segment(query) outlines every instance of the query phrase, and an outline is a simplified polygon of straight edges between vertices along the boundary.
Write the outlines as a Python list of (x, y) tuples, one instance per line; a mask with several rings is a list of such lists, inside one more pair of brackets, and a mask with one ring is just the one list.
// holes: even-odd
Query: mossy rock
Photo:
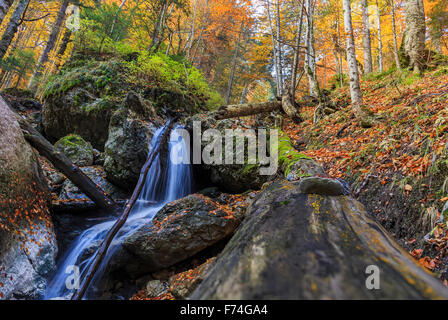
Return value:
[(81, 137), (75, 134), (71, 134), (61, 139), (55, 144), (55, 148), (64, 154), (75, 164), (80, 167), (89, 166), (93, 164), (94, 158), (94, 154), (92, 145)]

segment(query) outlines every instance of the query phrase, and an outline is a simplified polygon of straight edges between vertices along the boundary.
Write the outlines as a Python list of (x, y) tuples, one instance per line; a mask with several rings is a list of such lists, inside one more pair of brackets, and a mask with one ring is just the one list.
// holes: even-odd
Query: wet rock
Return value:
[(346, 188), (340, 181), (332, 179), (327, 178), (315, 177), (307, 177), (300, 180), (299, 186), (303, 193), (310, 194), (315, 194), (333, 196), (345, 195), (347, 192)]
[(232, 212), (224, 207), (201, 195), (191, 195), (168, 204), (157, 213), (152, 223), (144, 226), (132, 235), (125, 239), (123, 245), (125, 249), (141, 260), (140, 271), (154, 272), (166, 268), (184, 260), (211, 246), (232, 233), (240, 223), (243, 216), (242, 212)]
[(55, 264), (57, 249), (52, 223), (48, 208), (49, 192), (36, 156), (33, 150), (26, 142), (14, 115), (1, 97), (0, 100), (0, 238), (0, 299), (38, 299), (43, 296), (46, 286), (46, 279)]
[(147, 105), (137, 96), (131, 92), (125, 99), (121, 108), (112, 117), (109, 130), (109, 137), (105, 146), (105, 159), (104, 166), (108, 179), (115, 184), (127, 190), (133, 190), (139, 179), (141, 169), (147, 158), (149, 150), (149, 144), (157, 127), (160, 123), (154, 124), (153, 115), (151, 107)]
[[(115, 200), (122, 199), (127, 199), (129, 195), (126, 191), (123, 190), (109, 182), (106, 178), (106, 174), (102, 168), (97, 166), (82, 167), (81, 169), (95, 184), (99, 186)], [(78, 187), (73, 184), (70, 180), (65, 180), (62, 186), (62, 189), (59, 195), (59, 200), (84, 200), (89, 198), (85, 194), (80, 191)]]
[(55, 143), (55, 148), (61, 152), (65, 155), (76, 165), (82, 167), (89, 166), (93, 165), (94, 161), (94, 152), (91, 144), (83, 139), (78, 135), (71, 134), (61, 139)]
[[(199, 116), (193, 116), (187, 120), (186, 128), (193, 133), (193, 121), (201, 121), (201, 129), (202, 133), (209, 129), (218, 130), (223, 138), (222, 141), (222, 164), (203, 164), (195, 168), (200, 171), (203, 176), (205, 171), (209, 178), (209, 183), (217, 186), (223, 191), (235, 194), (242, 193), (249, 190), (257, 190), (270, 179), (270, 176), (260, 174), (260, 169), (261, 165), (257, 162), (253, 164), (248, 161), (247, 156), (248, 150), (246, 141), (245, 150), (237, 150), (237, 143), (233, 144), (234, 161), (236, 162), (238, 152), (243, 152), (244, 164), (225, 164), (226, 155), (225, 144), (224, 145), (225, 130), (244, 127), (236, 120), (229, 120), (231, 119), (217, 121), (210, 117), (202, 118)], [(211, 143), (206, 141), (202, 141), (201, 147), (203, 151)]]

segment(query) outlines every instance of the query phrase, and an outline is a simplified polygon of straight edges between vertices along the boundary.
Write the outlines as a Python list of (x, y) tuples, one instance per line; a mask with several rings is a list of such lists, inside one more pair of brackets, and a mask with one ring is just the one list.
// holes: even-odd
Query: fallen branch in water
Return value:
[(112, 241), (118, 232), (125, 223), (143, 188), (148, 172), (157, 156), (164, 141), (168, 136), (171, 130), (174, 120), (165, 129), (165, 131), (162, 135), (156, 146), (152, 151), (142, 169), (138, 183), (131, 198), (126, 205), (123, 214), (118, 219), (106, 236), (96, 253), (92, 262), (89, 267), (85, 277), (84, 278), (79, 289), (75, 291), (71, 299), (72, 300), (81, 300), (103, 260)]

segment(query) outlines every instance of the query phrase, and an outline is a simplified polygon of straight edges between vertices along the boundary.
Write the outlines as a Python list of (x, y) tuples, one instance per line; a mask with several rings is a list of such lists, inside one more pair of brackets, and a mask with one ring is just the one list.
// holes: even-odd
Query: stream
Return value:
[[(177, 165), (171, 161), (173, 156), (181, 159), (189, 153), (186, 142), (177, 134), (175, 128), (171, 133), (168, 145), (168, 155), (164, 164), (159, 154), (150, 168), (142, 191), (126, 222), (114, 239), (110, 246), (106, 256), (94, 278), (85, 296), (89, 298), (95, 298), (92, 293), (92, 288), (103, 277), (105, 268), (115, 253), (120, 247), (123, 240), (138, 230), (141, 226), (150, 223), (159, 210), (167, 203), (184, 197), (192, 192), (192, 170), (190, 165), (181, 163)], [(72, 285), (77, 283), (68, 281), (69, 277), (74, 275), (77, 280), (81, 281), (94, 257), (97, 249), (94, 249), (93, 254), (87, 254), (92, 250), (92, 246), (98, 245), (105, 237), (107, 233), (114, 224), (117, 218), (111, 215), (108, 221), (97, 224), (85, 230), (71, 245), (61, 258), (52, 277), (48, 282), (45, 299), (70, 299), (75, 289)], [(162, 127), (156, 131), (149, 146), (150, 151), (156, 147), (166, 128)], [(76, 277), (77, 272), (81, 277)]]

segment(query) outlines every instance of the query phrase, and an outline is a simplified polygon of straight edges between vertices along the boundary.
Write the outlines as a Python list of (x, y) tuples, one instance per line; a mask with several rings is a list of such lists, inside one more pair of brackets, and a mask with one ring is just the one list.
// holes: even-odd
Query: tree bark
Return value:
[(319, 98), (320, 94), (320, 90), (316, 75), (316, 55), (314, 43), (315, 42), (314, 33), (314, 14), (315, 0), (304, 0), (306, 13), (307, 22), (306, 37), (306, 42), (305, 65), (304, 65), (306, 76), (307, 74), (309, 85), (309, 95), (315, 98)]
[(369, 21), (368, 8), (368, 0), (362, 0), (361, 4), (362, 8), (362, 15), (363, 45), (364, 67), (364, 72), (367, 74), (373, 71), (372, 65), (371, 42), (370, 25)]
[(283, 72), (283, 52), (281, 38), (281, 29), (280, 8), (280, 0), (277, 0), (276, 5), (276, 26), (277, 38), (276, 36), (277, 44), (277, 52), (278, 64), (280, 81), (280, 95), (283, 95), (283, 87), (284, 83)]
[(267, 11), (267, 15), (269, 23), (273, 49), (274, 62), (274, 66), (276, 75), (277, 95), (279, 98), (282, 94), (282, 86), (280, 72), (280, 67), (279, 60), (276, 42), (277, 44), (276, 36), (275, 38), (270, 7), (270, 0), (266, 0)]
[(13, 3), (13, 0), (0, 0), (0, 24), (2, 23), (4, 18), (8, 12)]
[(45, 66), (49, 59), (50, 52), (54, 49), (58, 36), (60, 32), (61, 28), (69, 2), (68, 0), (64, 0), (61, 5), (59, 10), (51, 32), (48, 39), (47, 43), (39, 59), (38, 64), (33, 75), (30, 80), (28, 88), (32, 91), (35, 92), (39, 84)]
[(300, 47), (302, 32), (303, 24), (304, 8), (304, 4), (302, 0), (300, 7), (300, 17), (298, 21), (298, 22), (295, 45), (294, 50), (294, 56), (292, 72), (291, 79), (290, 91), (289, 95), (295, 96), (295, 92), (298, 84), (297, 83), (297, 76), (299, 64), (300, 56)]
[(51, 143), (49, 142), (38, 132), (21, 117), (17, 115), (17, 119), (26, 139), (40, 154), (46, 158), (71, 181), (84, 193), (101, 208), (115, 210), (117, 206), (112, 198), (99, 187), (75, 165), (63, 154), (55, 149)]
[(1, 40), (0, 41), (0, 61), (4, 58), (13, 39), (18, 29), (18, 28), (22, 21), (22, 18), (26, 11), (28, 7), (30, 0), (20, 0), (17, 5), (16, 9), (14, 11), (8, 24)]
[(92, 261), (88, 269), (85, 277), (81, 284), (80, 288), (73, 293), (72, 300), (82, 300), (83, 297), (90, 283), (93, 279), (106, 254), (111, 243), (117, 233), (125, 223), (143, 188), (148, 172), (157, 156), (162, 144), (168, 137), (174, 122), (171, 122), (165, 129), (165, 131), (159, 141), (156, 148), (152, 151), (142, 169), (138, 184), (137, 185), (130, 200), (126, 204), (124, 212), (109, 231), (101, 245), (94, 256)]
[(350, 0), (343, 0), (344, 20), (345, 27), (345, 31), (347, 35), (347, 45), (346, 49), (347, 53), (347, 60), (349, 68), (350, 78), (350, 90), (352, 106), (357, 117), (362, 118), (362, 114), (361, 105), (363, 104), (362, 93), (360, 88), (360, 84), (358, 68), (356, 57), (355, 48), (355, 44), (352, 25), (351, 10)]
[(234, 56), (233, 58), (232, 67), (229, 78), (228, 87), (228, 88), (225, 101), (227, 105), (229, 104), (231, 96), (232, 90), (235, 74), (238, 56), (239, 54), (239, 50), (241, 39), (241, 38), (243, 31), (243, 25), (242, 23), (235, 48)]
[(391, 0), (391, 12), (392, 26), (393, 38), (393, 42), (394, 50), (393, 50), (396, 66), (398, 70), (401, 70), (401, 64), (399, 56), (398, 44), (397, 37), (396, 27), (395, 16), (395, 5), (394, 0)]
[(223, 106), (216, 112), (215, 117), (218, 120), (228, 119), (231, 118), (248, 116), (263, 113), (267, 113), (269, 112), (282, 110), (282, 102), (278, 101), (269, 101), (271, 102), (257, 103), (253, 104), (249, 104), (231, 105)]
[(381, 25), (381, 21), (380, 10), (378, 0), (376, 1), (377, 9), (377, 23), (378, 37), (378, 41), (379, 61), (379, 71), (380, 73), (383, 72), (383, 59), (382, 40)]
[(410, 59), (410, 67), (413, 68), (415, 73), (421, 73), (421, 72), (425, 65), (425, 33), (426, 35), (425, 16), (424, 9), (422, 0), (405, 0), (405, 35), (406, 33), (404, 48), (406, 53)]
[(109, 32), (109, 35), (112, 36), (119, 16), (123, 8), (127, 1), (128, 0), (123, 0), (120, 5), (114, 17), (111, 28)]

